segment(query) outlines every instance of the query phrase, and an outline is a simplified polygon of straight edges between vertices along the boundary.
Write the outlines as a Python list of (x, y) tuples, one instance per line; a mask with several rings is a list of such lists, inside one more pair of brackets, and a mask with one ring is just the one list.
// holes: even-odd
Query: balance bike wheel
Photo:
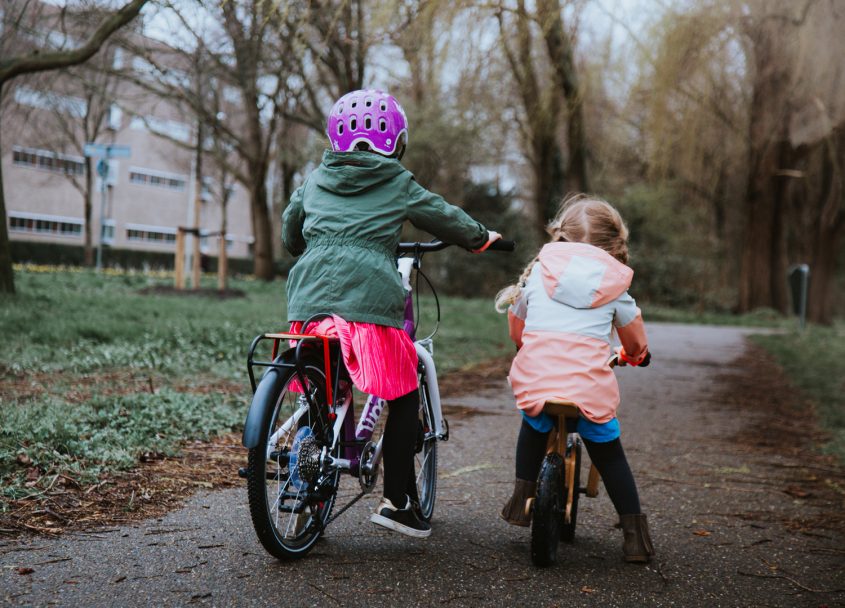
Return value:
[(565, 505), (563, 475), (563, 458), (558, 453), (550, 453), (544, 458), (538, 478), (536, 496), (533, 505), (533, 511), (531, 531), (531, 552), (532, 562), (539, 567), (545, 567), (553, 565), (557, 558), (557, 549), (561, 533), (561, 527), (563, 519), (563, 510)]

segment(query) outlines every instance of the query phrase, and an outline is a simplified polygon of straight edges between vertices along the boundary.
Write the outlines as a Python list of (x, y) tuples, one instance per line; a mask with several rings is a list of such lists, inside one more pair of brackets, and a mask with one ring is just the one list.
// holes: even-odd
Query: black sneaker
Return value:
[(431, 528), (429, 524), (419, 519), (415, 512), (411, 503), (410, 499), (407, 499), (405, 507), (401, 509), (396, 508), (390, 500), (385, 497), (371, 516), (370, 521), (376, 524), (409, 536), (420, 538), (424, 538), (429, 536), (431, 532)]

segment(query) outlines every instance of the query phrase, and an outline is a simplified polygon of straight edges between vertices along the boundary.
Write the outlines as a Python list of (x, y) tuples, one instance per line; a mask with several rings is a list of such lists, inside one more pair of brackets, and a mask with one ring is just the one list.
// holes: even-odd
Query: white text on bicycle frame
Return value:
[(370, 397), (366, 405), (362, 416), (356, 429), (356, 437), (361, 438), (368, 436), (373, 432), (375, 425), (387, 403), (384, 399), (374, 397)]

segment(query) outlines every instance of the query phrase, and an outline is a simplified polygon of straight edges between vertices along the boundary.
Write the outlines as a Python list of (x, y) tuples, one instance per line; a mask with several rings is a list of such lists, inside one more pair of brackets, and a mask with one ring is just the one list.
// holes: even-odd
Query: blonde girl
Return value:
[(531, 517), (524, 512), (525, 500), (535, 494), (536, 482), (553, 422), (542, 410), (545, 402), (552, 398), (574, 401), (582, 410), (577, 429), (617, 511), (624, 534), (623, 551), (626, 561), (647, 562), (654, 555), (645, 515), (641, 512), (637, 488), (620, 441), (620, 426), (615, 414), (620, 400), (616, 378), (607, 363), (611, 353), (611, 339), (614, 329), (622, 345), (617, 352), (622, 360), (633, 366), (646, 366), (650, 359), (641, 312), (628, 292), (634, 271), (628, 266), (627, 229), (618, 211), (605, 201), (585, 195), (575, 195), (564, 201), (555, 219), (546, 227), (551, 239), (527, 267), (517, 283), (499, 292), (495, 303), (500, 312), (507, 310), (511, 337), (518, 349), (510, 370), (509, 379), (523, 419), (517, 443), (515, 489), (500, 515), (509, 523), (528, 527)]

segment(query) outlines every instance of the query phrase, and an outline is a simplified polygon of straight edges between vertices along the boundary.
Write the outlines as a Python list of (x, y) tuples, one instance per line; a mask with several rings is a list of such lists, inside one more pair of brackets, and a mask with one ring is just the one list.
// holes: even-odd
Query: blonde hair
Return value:
[[(585, 243), (601, 248), (625, 265), (628, 261), (628, 230), (618, 211), (606, 201), (586, 194), (574, 194), (566, 197), (562, 202), (557, 214), (546, 226), (546, 232), (551, 236), (551, 242), (562, 242)], [(526, 267), (516, 283), (505, 288), (497, 294), (495, 301), (497, 311), (503, 312), (517, 300), (538, 258), (536, 256)]]

